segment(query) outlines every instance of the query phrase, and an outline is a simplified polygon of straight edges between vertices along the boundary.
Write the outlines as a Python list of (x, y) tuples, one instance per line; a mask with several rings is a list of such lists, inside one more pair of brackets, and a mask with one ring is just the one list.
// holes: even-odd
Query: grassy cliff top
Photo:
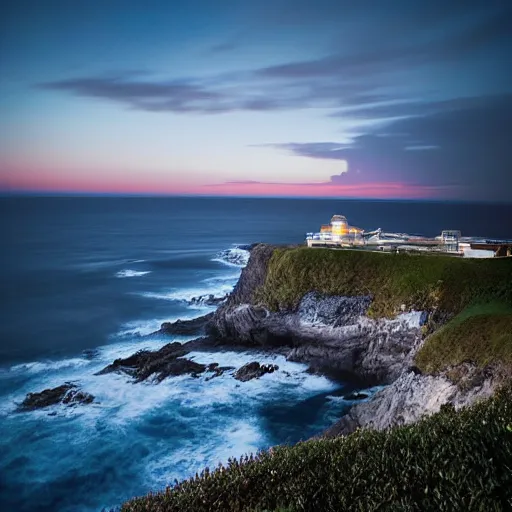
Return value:
[(470, 304), (497, 301), (512, 305), (512, 258), (486, 259), (471, 259), (440, 255), (389, 254), (352, 250), (317, 249), (301, 247), (290, 249), (276, 249), (272, 254), (264, 283), (255, 293), (254, 300), (274, 310), (296, 307), (304, 294), (312, 290), (331, 295), (372, 295), (374, 299), (369, 314), (375, 317), (393, 316), (400, 311), (401, 305), (417, 309), (430, 309), (435, 308), (452, 315), (457, 314)]
[(494, 363), (500, 363), (512, 369), (512, 305), (496, 302), (487, 303), (469, 306), (444, 326), (427, 338), (415, 358), (416, 365), (424, 372), (431, 373), (441, 371), (451, 366), (456, 366), (465, 362), (470, 362), (479, 367), (483, 368)]
[(233, 459), (225, 466), (208, 471), (157, 494), (132, 500), (123, 506), (122, 512), (139, 512), (151, 510), (163, 512), (195, 512), (314, 511), (433, 510), (448, 511), (461, 510), (490, 511), (509, 510), (512, 505), (512, 473), (509, 468), (512, 457), (512, 393), (510, 388), (505, 388), (494, 397), (459, 412), (447, 407), (439, 413), (414, 424), (385, 431), (360, 430), (349, 436), (304, 442), (291, 447), (282, 446), (249, 458)]

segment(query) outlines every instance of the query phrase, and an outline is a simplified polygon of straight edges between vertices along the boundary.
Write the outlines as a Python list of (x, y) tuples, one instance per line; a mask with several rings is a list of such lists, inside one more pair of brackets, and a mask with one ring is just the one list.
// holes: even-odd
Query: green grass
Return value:
[(290, 447), (278, 447), (251, 457), (230, 460), (227, 465), (178, 483), (162, 492), (128, 501), (122, 508), (123, 512), (157, 511), (162, 512), (181, 512), (308, 511), (421, 511), (426, 510), (449, 511), (499, 511), (512, 509), (512, 388), (508, 385), (492, 398), (458, 412), (447, 406), (439, 413), (412, 425), (399, 427), (386, 431), (361, 430), (345, 437), (309, 441)]
[(471, 362), (482, 368), (493, 363), (502, 363), (512, 368), (512, 305), (496, 302), (492, 302), (481, 305), (474, 305), (467, 308), (428, 338), (415, 357), (416, 364), (421, 371), (428, 373), (437, 372), (464, 362)]
[(312, 290), (331, 295), (372, 295), (374, 299), (369, 314), (375, 317), (389, 317), (398, 313), (402, 304), (409, 308), (428, 309), (436, 308), (451, 315), (457, 314), (470, 304), (497, 301), (512, 305), (512, 258), (488, 259), (469, 259), (435, 255), (386, 254), (363, 251), (301, 248), (277, 249), (272, 255), (264, 285), (255, 292), (254, 300), (265, 305), (273, 311), (296, 307), (304, 294)]

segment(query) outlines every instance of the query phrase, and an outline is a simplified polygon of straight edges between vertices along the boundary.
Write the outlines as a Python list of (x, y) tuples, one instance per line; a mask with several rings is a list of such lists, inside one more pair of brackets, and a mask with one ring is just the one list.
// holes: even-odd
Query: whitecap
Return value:
[(143, 276), (148, 274), (152, 271), (139, 271), (131, 269), (125, 269), (119, 271), (115, 274), (117, 278), (138, 277)]
[(211, 281), (209, 286), (194, 288), (173, 289), (169, 291), (155, 292), (143, 292), (138, 295), (145, 296), (143, 297), (163, 300), (181, 302), (189, 302), (200, 297), (208, 297), (211, 295), (216, 298), (223, 298), (232, 291), (235, 283), (228, 281), (221, 281), (214, 284)]
[(14, 372), (20, 372), (22, 371), (32, 373), (36, 373), (60, 370), (71, 367), (82, 367), (90, 363), (88, 360), (83, 358), (68, 358), (70, 359), (38, 361), (16, 364), (9, 369)]
[(186, 320), (193, 319), (195, 315), (182, 315), (174, 317), (168, 317), (157, 319), (140, 320), (128, 322), (123, 324), (120, 329), (115, 335), (116, 337), (139, 336), (146, 336), (158, 331), (164, 322), (174, 322), (178, 320)]
[(218, 253), (212, 260), (213, 261), (220, 262), (233, 267), (237, 267), (241, 268), (246, 266), (248, 262), (250, 255), (249, 251), (238, 246), (234, 246), (234, 247), (224, 250)]

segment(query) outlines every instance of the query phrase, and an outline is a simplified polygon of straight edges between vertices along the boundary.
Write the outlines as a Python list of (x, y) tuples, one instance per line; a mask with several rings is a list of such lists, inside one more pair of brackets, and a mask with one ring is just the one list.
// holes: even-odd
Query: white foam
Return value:
[[(178, 320), (191, 320), (199, 316), (196, 311), (170, 317), (166, 317), (158, 319), (154, 319), (140, 320), (128, 322), (122, 325), (120, 330), (116, 333), (115, 337), (140, 336), (146, 336), (159, 330), (161, 326), (164, 322), (175, 322)], [(211, 307), (199, 306), (196, 308), (189, 308), (191, 309), (198, 310), (205, 314), (215, 310)]]
[[(367, 401), (373, 397), (377, 393), (387, 386), (378, 385), (380, 386), (376, 386), (369, 388), (357, 390), (369, 396), (367, 398), (352, 400), (348, 400), (343, 397), (345, 396), (333, 396), (329, 395), (326, 397), (329, 401), (334, 402), (358, 403)], [(350, 394), (350, 391), (345, 394)]]
[(226, 463), (229, 458), (238, 458), (245, 454), (256, 453), (266, 442), (255, 417), (244, 419), (236, 419), (230, 418), (214, 432), (202, 438), (200, 443), (197, 439), (183, 440), (180, 448), (171, 452), (162, 452), (146, 466), (149, 481), (154, 482), (154, 490), (158, 490), (172, 482), (176, 479), (181, 480), (184, 475), (193, 475), (200, 472), (208, 466), (211, 470), (215, 469), (219, 463)]
[(396, 321), (400, 322), (403, 325), (411, 329), (417, 328), (421, 327), (421, 322), (423, 315), (423, 311), (413, 311), (401, 314), (396, 317)]
[(69, 359), (58, 360), (52, 361), (53, 360), (31, 362), (18, 364), (11, 367), (9, 371), (18, 372), (23, 371), (31, 373), (36, 373), (61, 370), (70, 367), (83, 367), (90, 363), (87, 359), (81, 358), (71, 358)]
[(208, 283), (216, 283), (229, 282), (234, 285), (238, 280), (240, 276), (240, 271), (239, 271), (234, 274), (230, 274), (220, 275), (204, 279), (203, 282)]
[(239, 247), (236, 246), (229, 249), (222, 251), (213, 258), (212, 261), (217, 261), (232, 267), (237, 267), (242, 268), (246, 266), (248, 262), (250, 256), (250, 252)]
[(124, 269), (126, 270), (121, 270), (116, 273), (116, 277), (120, 278), (137, 277), (143, 276), (148, 274), (152, 271), (139, 271), (131, 269)]
[(199, 288), (172, 289), (172, 290), (165, 292), (144, 292), (139, 295), (145, 296), (143, 297), (158, 299), (160, 300), (188, 302), (195, 298), (212, 295), (216, 298), (221, 298), (233, 291), (234, 283), (221, 281), (216, 284)]
[[(122, 475), (137, 475), (133, 484), (141, 494), (150, 490), (158, 490), (178, 479), (186, 478), (208, 466), (212, 469), (220, 462), (265, 448), (274, 442), (261, 419), (260, 410), (275, 398), (293, 402), (336, 389), (336, 385), (325, 378), (306, 374), (306, 365), (286, 361), (284, 356), (259, 352), (193, 352), (186, 356), (202, 363), (218, 362), (221, 366), (239, 367), (251, 361), (279, 364), (279, 371), (245, 383), (237, 381), (229, 371), (206, 382), (209, 372), (196, 379), (188, 375), (164, 379), (161, 383), (144, 382), (135, 384), (127, 375), (114, 373), (96, 376), (96, 372), (119, 357), (125, 357), (140, 349), (157, 350), (171, 339), (128, 339), (97, 348), (93, 360), (74, 358), (49, 364), (47, 372), (36, 373), (16, 391), (5, 397), (0, 404), (1, 424), (5, 426), (3, 432), (29, 437), (37, 432), (38, 442), (34, 443), (29, 466), (32, 473), (26, 483), (54, 481), (76, 469), (82, 474), (94, 463), (97, 471), (111, 471), (104, 454), (120, 454), (119, 462), (129, 467)], [(96, 398), (92, 404), (69, 407), (59, 405), (24, 414), (11, 414), (27, 393), (58, 386), (67, 381), (72, 381)], [(114, 474), (110, 494), (97, 498), (107, 503), (117, 503), (124, 499), (122, 482)], [(19, 448), (13, 447), (8, 453), (9, 460), (15, 457)], [(26, 371), (26, 365), (17, 365), (20, 371)], [(331, 411), (338, 406), (332, 403)], [(135, 454), (130, 458), (132, 447)]]

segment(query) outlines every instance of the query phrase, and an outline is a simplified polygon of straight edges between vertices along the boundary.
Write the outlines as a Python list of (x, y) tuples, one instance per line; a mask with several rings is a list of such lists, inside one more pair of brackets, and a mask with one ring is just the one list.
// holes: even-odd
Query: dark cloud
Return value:
[(438, 101), (430, 101), (426, 100), (420, 101), (409, 100), (401, 101), (380, 101), (357, 105), (353, 105), (332, 113), (331, 117), (345, 117), (367, 119), (373, 119), (377, 118), (384, 119), (390, 118), (411, 117), (428, 116), (439, 113), (482, 108), (486, 108), (493, 103), (499, 103), (503, 100), (502, 96), (473, 96), (469, 97), (461, 97)]
[[(124, 104), (131, 108), (155, 112), (176, 112), (181, 113), (192, 112), (213, 114), (234, 111), (271, 111), (319, 106), (325, 106), (332, 102), (332, 96), (338, 96), (343, 89), (339, 86), (334, 89), (327, 85), (323, 88), (314, 88), (307, 84), (290, 84), (277, 90), (272, 83), (254, 84), (244, 72), (236, 76), (230, 75), (199, 80), (191, 79), (175, 81), (151, 81), (138, 74), (134, 76), (125, 75), (112, 77), (106, 76), (84, 77), (39, 84), (40, 88), (69, 92), (78, 96), (100, 98)], [(362, 104), (374, 97), (359, 90), (347, 86), (346, 90), (345, 101), (353, 101), (355, 105)]]
[[(380, 40), (371, 37), (373, 44), (359, 47), (352, 36), (333, 53), (324, 57), (199, 79), (192, 78), (168, 81), (154, 81), (146, 75), (104, 76), (80, 77), (46, 83), (41, 87), (119, 102), (133, 108), (156, 112), (185, 112), (218, 113), (241, 110), (260, 111), (318, 107), (331, 107), (340, 109), (332, 115), (371, 119), (430, 114), (424, 110), (434, 108), (421, 82), (416, 93), (401, 85), (413, 73), (424, 66), (434, 66), (429, 83), (436, 83), (437, 72), (434, 67), (446, 62), (457, 62), (480, 55), (497, 45), (512, 50), (512, 44), (507, 36), (512, 25), (512, 8), (496, 6), (486, 11), (485, 16), (477, 17), (471, 12), (455, 23), (451, 16), (451, 30), (436, 31), (412, 10), (405, 9), (398, 19), (384, 12), (384, 26), (397, 27), (398, 21), (410, 20), (410, 27), (421, 26), (420, 36), (408, 37), (397, 30), (396, 36)], [(502, 90), (512, 87), (512, 68), (498, 58), (490, 75), (483, 78), (478, 76), (478, 69), (473, 72), (474, 79), (491, 88)], [(423, 14), (437, 23), (447, 21), (438, 9), (431, 7)], [(237, 43), (231, 41), (215, 46), (213, 51), (221, 52), (234, 48)], [(297, 12), (310, 9), (306, 2)], [(419, 85), (417, 76), (410, 85)], [(444, 107), (440, 101), (436, 108)], [(440, 89), (447, 84), (439, 83)]]
[(67, 91), (82, 96), (101, 98), (123, 103), (136, 108), (151, 111), (176, 111), (180, 112), (206, 109), (208, 105), (221, 103), (224, 98), (219, 94), (211, 90), (207, 90), (199, 85), (180, 81), (168, 82), (151, 82), (125, 76), (121, 77), (86, 77), (41, 84), (40, 87), (50, 89)]
[(361, 51), (349, 46), (348, 51), (344, 50), (322, 58), (294, 62), (267, 67), (257, 71), (261, 76), (286, 79), (308, 78), (343, 77), (388, 71), (391, 66), (397, 67), (416, 66), (427, 63), (437, 63), (456, 60), (473, 55), (475, 51), (485, 46), (502, 42), (509, 38), (512, 27), (512, 9), (505, 8), (495, 13), (473, 21), (460, 29), (453, 28), (447, 35), (445, 31), (436, 37), (432, 35), (426, 40), (412, 40), (405, 38), (399, 33), (392, 39), (380, 41), (369, 49)]
[(386, 180), (427, 185), (457, 187), (466, 198), (495, 199), (509, 201), (512, 197), (512, 172), (510, 165), (512, 154), (512, 133), (508, 127), (512, 118), (512, 95), (475, 98), (471, 101), (460, 102), (459, 108), (447, 109), (424, 116), (399, 120), (389, 124), (383, 129), (375, 130), (355, 138), (351, 144), (338, 144), (334, 142), (317, 143), (294, 143), (274, 145), (277, 149), (283, 149), (297, 155), (311, 158), (347, 160), (350, 171), (332, 179), (339, 183), (351, 183)]

